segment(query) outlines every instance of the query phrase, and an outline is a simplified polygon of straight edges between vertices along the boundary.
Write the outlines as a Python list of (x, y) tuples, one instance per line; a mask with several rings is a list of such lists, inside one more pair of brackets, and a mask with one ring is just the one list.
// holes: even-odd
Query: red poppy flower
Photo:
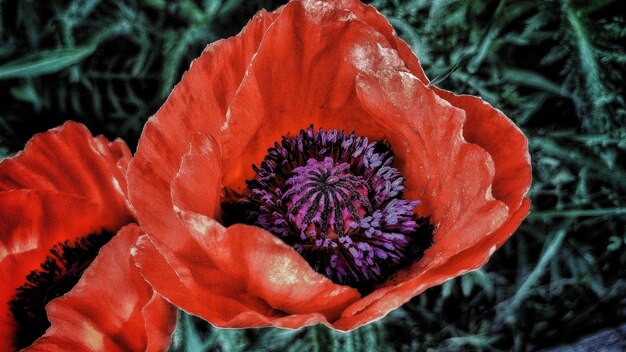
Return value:
[(132, 155), (122, 140), (110, 142), (101, 136), (94, 138), (83, 125), (69, 122), (60, 127), (35, 136), (21, 153), (0, 163), (0, 280), (3, 284), (0, 290), (0, 345), (9, 350), (108, 350), (160, 350), (168, 346), (175, 319), (175, 310), (163, 301), (142, 279), (130, 255), (130, 247), (140, 233), (136, 225), (128, 226), (114, 236), (124, 226), (134, 221), (126, 200), (126, 168)]
[(378, 319), (430, 287), (482, 266), (516, 229), (529, 211), (529, 201), (525, 196), (532, 179), (526, 138), (506, 116), (477, 97), (458, 96), (429, 85), (416, 57), (378, 11), (355, 0), (339, 1), (293, 1), (273, 13), (259, 12), (238, 36), (209, 45), (176, 87), (163, 107), (147, 123), (129, 170), (129, 197), (146, 236), (140, 237), (133, 253), (144, 277), (157, 292), (182, 309), (221, 327), (275, 326), (294, 328), (321, 323), (344, 332)]

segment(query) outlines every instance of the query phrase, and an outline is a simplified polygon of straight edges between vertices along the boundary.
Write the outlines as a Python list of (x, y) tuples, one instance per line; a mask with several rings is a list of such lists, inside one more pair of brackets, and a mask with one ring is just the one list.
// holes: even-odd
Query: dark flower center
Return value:
[(406, 181), (393, 165), (394, 157), (388, 142), (370, 142), (367, 138), (332, 130), (315, 132), (312, 126), (293, 137), (283, 137), (282, 143), (270, 148), (260, 167), (252, 166), (257, 175), (255, 179), (247, 181), (248, 189), (238, 202), (239, 209), (246, 214), (246, 222), (259, 226), (278, 236), (300, 253), (316, 271), (327, 276), (334, 282), (358, 288), (363, 292), (371, 290), (374, 284), (382, 282), (398, 270), (419, 260), (432, 241), (433, 228), (427, 218), (421, 218), (413, 212), (419, 202), (402, 199)]
[(332, 158), (326, 157), (322, 162), (311, 158), (306, 165), (298, 167), (293, 170), (293, 176), (286, 181), (287, 188), (282, 197), (292, 221), (296, 228), (300, 230), (301, 239), (305, 240), (309, 234), (312, 238), (320, 234), (336, 238), (347, 233), (362, 217), (366, 209), (372, 209), (367, 196), (368, 192), (365, 181), (362, 177), (351, 174), (347, 163), (335, 163)]
[(69, 292), (76, 284), (85, 270), (95, 258), (100, 248), (112, 238), (113, 234), (107, 231), (77, 239), (73, 244), (68, 241), (57, 244), (50, 250), (50, 254), (41, 265), (41, 269), (33, 270), (26, 278), (26, 283), (18, 288), (14, 299), (8, 303), (17, 325), (17, 330), (14, 342), (15, 347), (19, 350), (30, 345), (38, 338), (42, 336), (51, 324), (48, 320), (45, 307), (48, 302)]

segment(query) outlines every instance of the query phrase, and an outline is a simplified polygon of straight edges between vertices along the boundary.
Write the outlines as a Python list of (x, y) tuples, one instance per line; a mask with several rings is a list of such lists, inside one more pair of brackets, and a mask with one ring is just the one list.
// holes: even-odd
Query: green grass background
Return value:
[[(626, 104), (624, 98), (626, 24), (620, 0), (572, 1), (497, 0), (477, 1), (374, 0), (370, 3), (379, 9), (417, 53), (429, 77), (438, 85), (458, 93), (477, 94), (512, 117), (529, 138), (533, 166), (532, 213), (521, 227), (485, 267), (425, 292), (382, 320), (345, 335), (320, 326), (294, 331), (276, 329), (216, 330), (191, 317), (182, 314), (172, 351), (222, 350), (361, 351), (535, 350), (569, 342), (583, 335), (626, 323), (626, 162)], [(106, 1), (88, 0), (40, 1), (0, 0), (0, 157), (18, 152), (32, 135), (70, 119), (83, 122), (94, 132), (125, 139), (134, 149), (144, 122), (160, 106), (193, 58), (197, 57), (208, 42), (237, 33), (258, 9), (274, 9), (283, 2), (260, 0)]]

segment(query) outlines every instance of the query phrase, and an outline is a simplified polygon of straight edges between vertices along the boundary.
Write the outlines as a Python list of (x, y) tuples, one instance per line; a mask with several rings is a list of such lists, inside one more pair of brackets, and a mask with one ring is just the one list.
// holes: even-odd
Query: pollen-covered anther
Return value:
[(252, 166), (258, 177), (248, 182), (248, 190), (239, 202), (246, 210), (248, 221), (269, 231), (283, 239), (302, 255), (315, 270), (325, 275), (337, 283), (349, 285), (367, 291), (375, 284), (381, 282), (401, 268), (419, 260), (432, 239), (432, 228), (427, 219), (418, 217), (414, 211), (419, 202), (402, 199), (405, 180), (393, 165), (394, 156), (387, 142), (371, 142), (365, 137), (357, 137), (354, 132), (348, 135), (340, 131), (315, 131), (310, 127), (293, 137), (284, 137), (281, 144), (276, 143), (268, 152), (260, 167)]

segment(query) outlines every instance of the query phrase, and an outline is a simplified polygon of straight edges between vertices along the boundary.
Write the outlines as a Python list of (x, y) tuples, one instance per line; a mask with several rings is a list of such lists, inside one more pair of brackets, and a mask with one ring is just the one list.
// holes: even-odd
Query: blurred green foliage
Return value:
[[(529, 136), (534, 175), (532, 190), (533, 212), (514, 236), (484, 268), (427, 291), (382, 320), (345, 335), (318, 326), (297, 331), (274, 329), (224, 330), (211, 328), (194, 318), (182, 314), (172, 351), (222, 350), (359, 351), (473, 350), (484, 351), (531, 350), (561, 344), (598, 329), (626, 322), (626, 159), (626, 105), (625, 98), (626, 58), (626, 20), (619, 0), (573, 1), (377, 0), (370, 2), (388, 17), (401, 36), (413, 47), (433, 83), (458, 93), (477, 94), (507, 113)], [(93, 132), (123, 138), (134, 147), (145, 119), (156, 111), (185, 70), (208, 42), (237, 33), (258, 9), (275, 9), (281, 2), (257, 0), (109, 1), (86, 0), (0, 1), (0, 156), (17, 152), (32, 135), (71, 119), (86, 123)]]
[(73, 0), (69, 1), (0, 1), (0, 100), (4, 102), (0, 114), (0, 144), (7, 151), (18, 151), (34, 132), (44, 131), (70, 119), (85, 123), (92, 131), (112, 137), (121, 137), (134, 146), (145, 120), (158, 109), (191, 61), (199, 55), (206, 44), (237, 33), (259, 8), (277, 6), (271, 1), (259, 1), (251, 2), (239, 0), (173, 1), (158, 0), (126, 1)]

